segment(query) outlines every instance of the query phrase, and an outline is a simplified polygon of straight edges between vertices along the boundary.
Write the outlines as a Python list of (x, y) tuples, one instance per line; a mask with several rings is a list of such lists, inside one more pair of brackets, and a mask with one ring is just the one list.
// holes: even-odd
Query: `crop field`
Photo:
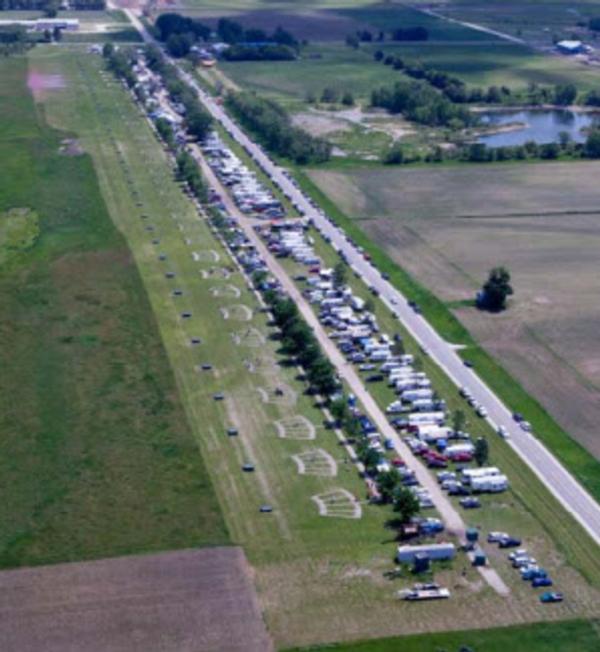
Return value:
[[(468, 168), (385, 170), (361, 170), (345, 173), (315, 171), (311, 176), (377, 242), (413, 276), (455, 308), (455, 312), (476, 338), (510, 370), (572, 436), (600, 459), (600, 441), (595, 428), (599, 418), (600, 367), (596, 323), (598, 319), (596, 257), (600, 236), (596, 197), (597, 164), (584, 162), (575, 164), (527, 165)], [(499, 315), (489, 316), (463, 304), (472, 298), (492, 265), (505, 264), (512, 273), (516, 294), (508, 311)]]
[[(0, 179), (0, 332), (0, 391), (2, 395), (0, 463), (4, 499), (0, 508), (0, 567), (8, 567), (77, 560), (225, 542), (229, 540), (217, 501), (176, 392), (174, 380), (143, 285), (123, 237), (113, 226), (101, 195), (90, 157), (82, 154), (70, 132), (50, 129), (41, 106), (34, 104), (27, 80), (40, 98), (44, 79), (23, 57), (0, 61), (0, 156), (3, 164)], [(62, 86), (62, 78), (45, 79), (45, 86)]]
[[(524, 3), (513, 0), (485, 0), (448, 0), (435, 9), (440, 13), (454, 19), (476, 23), (521, 38), (538, 47), (551, 47), (553, 37), (568, 38), (574, 35), (593, 42), (593, 36), (586, 28), (587, 21), (592, 17), (598, 16), (597, 4), (592, 0), (577, 0), (573, 3), (566, 0), (536, 0)], [(416, 6), (429, 4), (423, 1), (414, 3)]]
[(6, 571), (0, 574), (0, 602), (3, 616), (0, 628), (3, 649), (29, 652), (42, 649), (46, 652), (104, 652), (108, 650), (179, 652), (183, 650), (200, 650), (207, 652), (267, 652), (271, 649), (252, 583), (251, 570), (240, 548), (220, 546), (188, 550)]
[[(483, 607), (496, 624), (594, 615), (597, 592), (566, 559), (574, 559), (578, 568), (594, 577), (594, 559), (586, 559), (584, 540), (579, 550), (557, 551), (523, 507), (511, 512), (512, 523), (530, 537), (566, 589), (572, 588), (573, 600), (550, 610), (542, 609), (530, 591), (498, 559), (498, 569), (514, 587), (515, 601), (510, 606), (482, 583), (477, 572), (457, 566), (441, 570), (439, 579), (452, 587), (458, 597), (441, 613), (436, 605), (422, 605), (418, 617), (410, 616), (410, 605), (399, 605), (392, 594), (400, 586), (383, 575), (393, 569), (394, 535), (383, 527), (392, 512), (363, 503), (361, 519), (348, 519), (346, 512), (320, 516), (315, 498), (328, 505), (330, 496), (348, 493), (363, 501), (364, 487), (332, 433), (322, 428), (322, 418), (295, 378), (297, 371), (278, 364), (277, 343), (271, 339), (265, 316), (221, 247), (167, 173), (167, 163), (156, 140), (122, 87), (103, 71), (100, 58), (39, 49), (33, 54), (36, 66), (48, 74), (62, 74), (68, 82), (63, 88), (47, 94), (44, 104), (48, 121), (57, 126), (68, 124), (79, 136), (80, 145), (93, 156), (109, 211), (129, 242), (147, 289), (189, 419), (213, 481), (234, 543), (242, 544), (255, 571), (255, 579), (268, 627), (279, 647), (476, 625)], [(271, 514), (259, 514), (258, 507), (266, 502), (274, 507)], [(256, 466), (253, 473), (242, 473), (241, 466), (250, 461)], [(227, 427), (236, 427), (238, 435), (228, 436)], [(215, 392), (223, 392), (223, 401), (213, 401)], [(176, 275), (171, 280), (164, 276), (168, 270)], [(173, 297), (174, 288), (183, 292)]]

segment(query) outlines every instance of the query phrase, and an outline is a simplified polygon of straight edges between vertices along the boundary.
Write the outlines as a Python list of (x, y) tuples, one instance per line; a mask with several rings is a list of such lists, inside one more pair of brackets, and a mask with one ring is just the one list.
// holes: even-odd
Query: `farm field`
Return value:
[[(594, 44), (595, 37), (585, 28), (590, 17), (598, 16), (597, 4), (592, 0), (579, 0), (572, 2), (565, 0), (535, 0), (531, 2), (523, 3), (512, 0), (498, 2), (497, 0), (482, 2), (478, 0), (447, 0), (436, 7), (436, 12), (455, 19), (475, 23), (521, 38), (537, 47), (548, 48), (552, 46), (554, 38), (570, 38), (574, 35)], [(430, 3), (419, 1), (413, 4), (426, 6)]]
[[(599, 234), (595, 181), (599, 165), (584, 162), (575, 164), (519, 165), (471, 168), (358, 170), (345, 172), (313, 171), (311, 176), (386, 252), (413, 276), (454, 308), (455, 313), (487, 350), (494, 354), (557, 420), (562, 427), (599, 459), (600, 439), (596, 435), (600, 406), (596, 300), (598, 286), (595, 265)], [(492, 265), (505, 264), (512, 273), (516, 294), (508, 311), (491, 317), (463, 304), (472, 299)]]
[(57, 652), (104, 652), (108, 650), (179, 652), (183, 650), (201, 650), (205, 652), (264, 652), (272, 650), (252, 585), (251, 570), (240, 548), (226, 546), (49, 566), (32, 569), (21, 569), (0, 573), (2, 621), (0, 632), (3, 648), (7, 650)]
[[(594, 615), (597, 593), (562, 556), (573, 555), (593, 574), (594, 559), (585, 559), (585, 550), (558, 552), (542, 532), (537, 533), (525, 510), (514, 512), (515, 521), (549, 560), (565, 587), (573, 587), (574, 600), (551, 610), (544, 610), (520, 582), (515, 587), (516, 600), (510, 607), (490, 589), (483, 586), (472, 569), (448, 568), (439, 575), (461, 596), (441, 615), (435, 605), (423, 605), (419, 618), (403, 618), (411, 609), (394, 601), (393, 592), (399, 586), (382, 575), (393, 567), (394, 536), (383, 527), (391, 512), (361, 503), (362, 519), (321, 517), (311, 497), (343, 489), (362, 499), (364, 488), (330, 432), (320, 426), (322, 418), (295, 380), (295, 371), (277, 364), (277, 343), (270, 340), (265, 317), (242, 279), (176, 184), (168, 180), (166, 161), (153, 135), (120, 85), (101, 69), (101, 59), (41, 49), (32, 54), (36, 65), (47, 74), (61, 74), (70, 82), (61, 90), (47, 95), (43, 104), (51, 124), (70, 124), (81, 144), (93, 156), (109, 210), (129, 242), (146, 285), (189, 418), (214, 483), (234, 542), (242, 544), (252, 564), (268, 628), (280, 646), (393, 634), (476, 625), (483, 606), (500, 623)], [(318, 447), (335, 461), (337, 475), (300, 475), (293, 457)], [(275, 508), (272, 514), (259, 514), (258, 505), (268, 502)], [(255, 462), (254, 474), (241, 473), (242, 463)], [(227, 437), (227, 425), (239, 428), (238, 437)], [(222, 390), (225, 400), (214, 402), (212, 396)], [(165, 279), (165, 270), (175, 272), (174, 279)], [(212, 363), (211, 371), (202, 371), (202, 363)], [(183, 320), (181, 311), (190, 311), (191, 317)], [(184, 295), (172, 297), (174, 287)]]
[(0, 61), (0, 156), (3, 164), (0, 179), (0, 293), (1, 421), (0, 464), (4, 498), (0, 507), (0, 568), (42, 564), (229, 542), (229, 538), (213, 489), (190, 431), (144, 287), (123, 237), (113, 226), (100, 192), (91, 159), (80, 151), (70, 132), (51, 129), (27, 87), (28, 78), (41, 94), (40, 78), (24, 57)]

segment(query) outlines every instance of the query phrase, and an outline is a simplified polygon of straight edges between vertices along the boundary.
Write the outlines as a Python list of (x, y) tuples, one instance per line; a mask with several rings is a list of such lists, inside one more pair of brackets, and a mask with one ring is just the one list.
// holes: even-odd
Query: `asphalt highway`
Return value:
[[(475, 370), (466, 367), (453, 345), (442, 338), (423, 317), (412, 309), (403, 295), (387, 281), (382, 276), (346, 238), (343, 232), (325, 218), (321, 211), (315, 207), (279, 166), (271, 160), (257, 143), (253, 142), (229, 116), (215, 98), (204, 91), (191, 75), (180, 69), (181, 78), (197, 91), (200, 99), (213, 118), (221, 124), (236, 142), (242, 146), (262, 169), (306, 217), (310, 218), (323, 235), (328, 237), (338, 250), (344, 254), (349, 264), (363, 279), (366, 284), (376, 290), (389, 309), (395, 313), (417, 342), (428, 351), (429, 356), (440, 366), (456, 385), (468, 387), (475, 400), (488, 411), (487, 420), (496, 431), (499, 426), (504, 426), (509, 434), (507, 442), (531, 469), (563, 506), (584, 528), (596, 542), (600, 545), (600, 506), (544, 445), (533, 435), (524, 431), (513, 419), (511, 412), (486, 384), (478, 377)], [(130, 9), (125, 11), (146, 42), (155, 42), (136, 15)]]

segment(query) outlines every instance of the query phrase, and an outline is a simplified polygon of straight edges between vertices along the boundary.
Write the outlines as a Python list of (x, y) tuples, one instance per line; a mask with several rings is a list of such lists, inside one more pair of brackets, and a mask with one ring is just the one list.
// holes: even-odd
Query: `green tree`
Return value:
[(400, 477), (396, 470), (391, 470), (379, 474), (377, 478), (377, 482), (381, 497), (383, 502), (388, 503), (392, 502), (396, 490), (400, 483)]
[(113, 55), (114, 51), (114, 46), (111, 42), (106, 42), (103, 47), (102, 53), (104, 58), (109, 58)]
[(391, 349), (393, 355), (396, 356), (400, 356), (405, 354), (405, 349), (403, 341), (400, 339), (398, 339), (393, 342)]
[(489, 456), (489, 445), (487, 439), (480, 437), (475, 441), (475, 446), (474, 457), (477, 463), (480, 467), (486, 464), (488, 460)]
[(577, 96), (577, 88), (572, 84), (567, 84), (563, 85), (557, 85), (554, 90), (554, 99), (555, 103), (559, 105), (566, 106), (572, 104), (575, 100)]
[(394, 511), (398, 513), (400, 521), (403, 524), (409, 523), (411, 519), (418, 514), (420, 510), (420, 506), (418, 498), (406, 487), (398, 485), (394, 492), (393, 500), (394, 502)]
[(600, 158), (600, 129), (593, 129), (588, 135), (584, 148), (584, 153), (586, 157), (593, 158)]
[(344, 262), (340, 261), (335, 265), (333, 273), (333, 283), (336, 288), (339, 288), (345, 285), (347, 281), (347, 266)]
[(511, 278), (508, 270), (504, 267), (496, 267), (490, 271), (488, 279), (477, 297), (477, 304), (480, 308), (494, 312), (498, 312), (505, 309), (508, 296), (513, 295), (513, 289), (510, 283)]
[(452, 420), (452, 428), (454, 432), (464, 431), (466, 425), (467, 419), (466, 421), (466, 416), (463, 410), (458, 409), (453, 413)]
[(343, 94), (341, 102), (345, 106), (354, 106), (355, 102), (353, 94), (348, 91)]
[(330, 87), (325, 87), (321, 95), (321, 102), (326, 103), (336, 103), (339, 98), (339, 92), (337, 89)]

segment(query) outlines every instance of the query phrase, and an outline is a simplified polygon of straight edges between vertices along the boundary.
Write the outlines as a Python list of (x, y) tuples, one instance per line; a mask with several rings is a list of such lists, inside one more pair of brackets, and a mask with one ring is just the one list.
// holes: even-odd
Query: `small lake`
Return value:
[(586, 134), (581, 131), (600, 119), (600, 113), (583, 113), (575, 112), (565, 109), (533, 109), (531, 110), (505, 110), (485, 112), (480, 114), (481, 121), (484, 125), (499, 126), (514, 123), (522, 123), (527, 126), (517, 130), (481, 136), (477, 141), (492, 147), (512, 146), (521, 145), (529, 141), (533, 141), (539, 144), (544, 144), (559, 141), (559, 133), (564, 132), (568, 133), (573, 142), (585, 142)]

